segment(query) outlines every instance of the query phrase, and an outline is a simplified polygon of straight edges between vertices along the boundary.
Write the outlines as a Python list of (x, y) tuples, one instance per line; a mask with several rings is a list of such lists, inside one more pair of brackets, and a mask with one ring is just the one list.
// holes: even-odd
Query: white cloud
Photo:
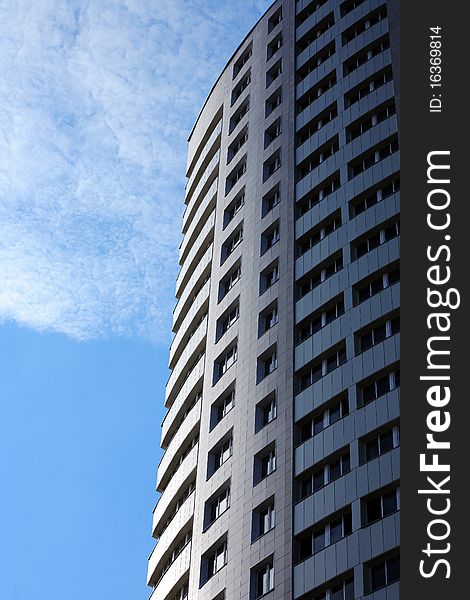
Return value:
[(147, 0), (66, 0), (8, 0), (0, 4), (0, 258), (0, 321), (12, 320), (38, 330), (62, 332), (79, 340), (114, 335), (151, 337), (156, 340), (168, 340), (182, 209), (187, 136), (208, 91), (229, 56), (269, 3), (254, 0)]

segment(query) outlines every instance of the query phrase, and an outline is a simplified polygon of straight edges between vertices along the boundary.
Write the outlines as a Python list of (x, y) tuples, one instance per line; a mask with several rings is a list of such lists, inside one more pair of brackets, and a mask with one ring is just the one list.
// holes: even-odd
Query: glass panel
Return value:
[(384, 586), (385, 586), (386, 582), (385, 569), (385, 564), (381, 562), (381, 564), (371, 567), (371, 590), (373, 591), (379, 589)]
[(397, 501), (396, 492), (394, 489), (393, 491), (383, 495), (382, 499), (383, 501), (383, 515), (384, 517), (397, 511)]

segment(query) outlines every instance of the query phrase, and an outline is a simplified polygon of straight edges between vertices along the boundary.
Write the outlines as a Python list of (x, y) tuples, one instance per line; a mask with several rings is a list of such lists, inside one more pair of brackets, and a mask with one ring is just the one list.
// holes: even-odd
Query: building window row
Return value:
[(308, 60), (304, 66), (297, 70), (297, 83), (301, 82), (308, 76), (315, 71), (321, 65), (335, 54), (336, 48), (335, 43), (336, 42), (332, 41), (322, 48), (312, 57)]
[(372, 231), (367, 232), (366, 234), (355, 240), (351, 244), (351, 249), (352, 259), (356, 260), (360, 258), (385, 243), (399, 236), (400, 234), (400, 221), (399, 217), (395, 217), (385, 225), (381, 224)]
[(224, 230), (230, 222), (231, 222), (240, 211), (244, 205), (245, 201), (245, 188), (243, 188), (229, 204), (224, 211), (223, 228), (224, 226)]
[(398, 136), (393, 136), (388, 139), (381, 142), (358, 157), (349, 162), (348, 164), (349, 180), (359, 175), (374, 165), (395, 153), (399, 150)]
[(322, 524), (317, 524), (312, 530), (297, 537), (294, 541), (294, 561), (298, 563), (302, 562), (352, 533), (352, 517), (351, 506), (349, 506), (339, 515), (335, 515)]
[(157, 586), (163, 577), (175, 561), (191, 541), (192, 537), (192, 529), (182, 536), (182, 537), (178, 543), (174, 547), (161, 568), (158, 573), (156, 580), (155, 587)]
[(320, 130), (338, 116), (337, 103), (335, 101), (318, 115), (317, 115), (297, 133), (297, 146), (304, 144), (306, 142)]
[(252, 42), (248, 46), (234, 64), (233, 71), (233, 78), (234, 80), (248, 62), (252, 55)]
[(312, 0), (303, 10), (299, 12), (297, 16), (296, 21), (297, 26), (301, 25), (305, 21), (325, 4), (326, 4), (327, 0)]
[(179, 469), (182, 464), (193, 448), (198, 444), (199, 440), (199, 435), (197, 434), (192, 437), (188, 443), (184, 446), (179, 454), (176, 462), (166, 478), (166, 482), (164, 486), (162, 486), (161, 490), (162, 494), (166, 488)]
[(334, 70), (310, 88), (307, 92), (297, 99), (297, 112), (300, 113), (307, 109), (309, 106), (334, 86), (337, 82), (336, 70)]
[(324, 358), (318, 358), (308, 367), (300, 372), (297, 377), (298, 392), (302, 392), (325, 376), (333, 371), (345, 363), (347, 359), (346, 348), (344, 344), (334, 351), (328, 350)]
[(360, 83), (347, 92), (344, 97), (344, 106), (347, 108), (353, 105), (360, 100), (389, 82), (392, 81), (393, 77), (392, 69), (390, 65), (388, 65)]
[(383, 20), (387, 17), (387, 9), (384, 3), (383, 5), (360, 19), (350, 27), (342, 33), (342, 40), (343, 46), (349, 43), (370, 28)]
[(301, 343), (344, 314), (345, 309), (344, 306), (343, 294), (340, 295), (315, 311), (315, 312), (296, 327), (296, 339), (297, 343)]
[(337, 171), (310, 191), (297, 205), (297, 218), (300, 218), (325, 199), (340, 188), (341, 184), (340, 175), (339, 171)]
[(380, 429), (368, 434), (360, 440), (359, 451), (360, 464), (364, 464), (400, 446), (400, 425), (395, 423), (391, 425), (388, 424)]
[(177, 499), (172, 508), (160, 532), (159, 536), (160, 538), (163, 533), (168, 527), (184, 503), (195, 490), (196, 486), (196, 480), (194, 479), (184, 488), (182, 493), (178, 495)]
[(247, 88), (251, 82), (251, 68), (247, 72), (235, 87), (232, 93), (232, 97), (231, 104), (233, 105)]
[(344, 76), (348, 76), (358, 68), (367, 62), (390, 48), (389, 36), (387, 35), (373, 42), (366, 47), (362, 49), (346, 61), (343, 66)]
[(348, 142), (350, 142), (357, 138), (375, 126), (381, 123), (396, 114), (395, 101), (389, 101), (379, 106), (365, 116), (363, 116), (346, 128), (346, 138)]
[(340, 252), (335, 255), (329, 257), (297, 283), (298, 299), (302, 298), (325, 281), (340, 271), (343, 267), (343, 263), (342, 252)]
[(339, 149), (339, 137), (336, 135), (319, 148), (316, 150), (297, 166), (297, 181), (301, 180), (313, 170), (330, 157), (334, 155)]
[(326, 405), (322, 407), (311, 415), (308, 420), (296, 427), (297, 445), (301, 445), (324, 430), (328, 427), (336, 423), (349, 414), (349, 404), (347, 392), (342, 394), (340, 398), (335, 398)]
[(335, 24), (334, 15), (333, 11), (317, 23), (303, 36), (296, 42), (296, 51), (298, 55), (302, 52), (322, 35)]
[(390, 177), (381, 181), (357, 196), (349, 202), (351, 219), (359, 215), (394, 194), (400, 190), (400, 176), (396, 173)]
[(357, 305), (369, 299), (384, 290), (392, 286), (400, 281), (400, 268), (396, 263), (392, 263), (380, 272), (373, 273), (353, 287), (353, 295), (354, 305)]
[(326, 237), (341, 227), (342, 224), (340, 208), (332, 214), (329, 215), (313, 228), (296, 243), (297, 251), (297, 257), (300, 257), (317, 245)]
[(343, 449), (339, 455), (335, 458), (327, 458), (322, 466), (317, 467), (311, 472), (301, 477), (297, 478), (298, 490), (298, 497), (299, 501), (303, 500), (314, 493), (320, 490), (327, 485), (333, 482), (350, 471), (350, 462), (349, 447)]
[(384, 320), (383, 317), (378, 324), (377, 322), (368, 325), (366, 329), (356, 334), (356, 354), (363, 352), (382, 342), (388, 338), (395, 335), (400, 332), (400, 315), (396, 315)]
[(379, 375), (375, 374), (373, 380), (359, 385), (358, 405), (359, 407), (364, 406), (374, 401), (395, 389), (400, 387), (400, 369), (392, 367), (388, 369), (385, 373)]

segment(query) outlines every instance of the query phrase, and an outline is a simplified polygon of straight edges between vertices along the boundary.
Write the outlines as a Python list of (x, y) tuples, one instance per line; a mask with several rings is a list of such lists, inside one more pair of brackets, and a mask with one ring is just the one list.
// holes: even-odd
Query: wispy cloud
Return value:
[(167, 341), (174, 292), (186, 158), (186, 138), (203, 101), (225, 61), (270, 2), (251, 0), (108, 0), (10, 0), (0, 3), (0, 254), (0, 321), (12, 320), (39, 330), (61, 332), (80, 340), (112, 335), (144, 336)]

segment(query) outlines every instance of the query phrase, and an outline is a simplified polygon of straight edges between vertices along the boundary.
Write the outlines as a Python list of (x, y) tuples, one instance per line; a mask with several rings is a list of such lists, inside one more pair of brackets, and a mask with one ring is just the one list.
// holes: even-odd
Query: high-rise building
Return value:
[(157, 491), (161, 494), (153, 514), (153, 536), (159, 540), (149, 560), (148, 582), (154, 589), (151, 600), (282, 600), (399, 599), (399, 329), (399, 268), (398, 31), (398, 3), (390, 0), (277, 0), (240, 44), (214, 85), (190, 135), (183, 231), (173, 324), (174, 331), (161, 444), (165, 451), (158, 468)]

